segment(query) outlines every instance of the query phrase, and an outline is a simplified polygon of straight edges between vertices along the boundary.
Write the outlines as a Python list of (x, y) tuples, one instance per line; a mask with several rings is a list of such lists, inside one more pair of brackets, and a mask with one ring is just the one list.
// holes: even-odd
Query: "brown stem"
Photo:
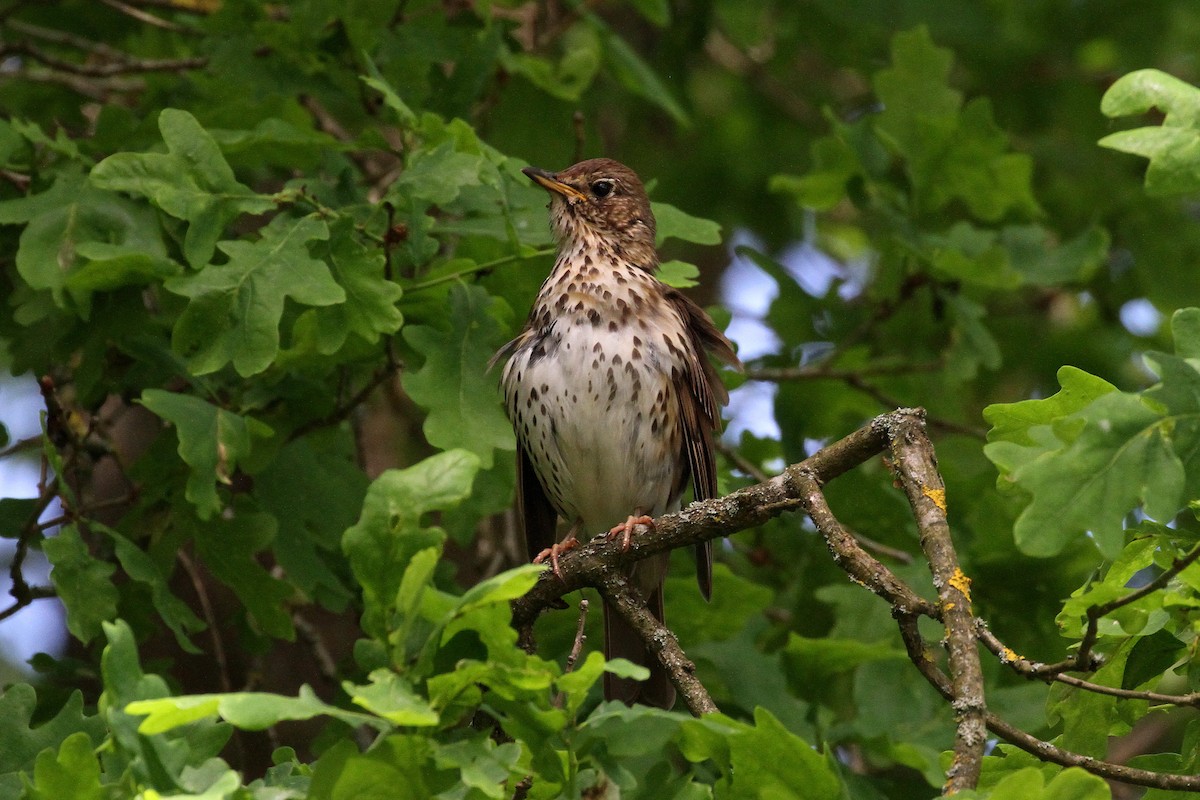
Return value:
[(655, 618), (639, 595), (631, 588), (623, 575), (617, 570), (609, 570), (600, 576), (596, 587), (608, 605), (620, 615), (637, 633), (669, 675), (672, 682), (692, 714), (696, 716), (717, 712), (718, 709), (703, 685), (696, 677), (694, 663), (687, 658), (674, 633)]
[(943, 794), (952, 794), (977, 785), (986, 743), (984, 683), (974, 629), (974, 618), (970, 594), (970, 581), (961, 569), (951, 538), (946, 513), (947, 503), (945, 486), (938, 471), (932, 445), (918, 419), (903, 418), (892, 431), (891, 450), (895, 467), (918, 524), (922, 547), (930, 567), (946, 632), (953, 705), (958, 725), (954, 750), (954, 764), (948, 772)]

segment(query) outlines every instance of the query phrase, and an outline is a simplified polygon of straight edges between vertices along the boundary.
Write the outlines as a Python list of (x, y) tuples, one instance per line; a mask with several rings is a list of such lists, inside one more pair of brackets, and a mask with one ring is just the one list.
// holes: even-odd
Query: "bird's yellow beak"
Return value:
[(549, 191), (559, 194), (570, 200), (587, 201), (587, 196), (575, 188), (558, 180), (555, 174), (536, 167), (526, 167), (521, 171), (536, 183)]

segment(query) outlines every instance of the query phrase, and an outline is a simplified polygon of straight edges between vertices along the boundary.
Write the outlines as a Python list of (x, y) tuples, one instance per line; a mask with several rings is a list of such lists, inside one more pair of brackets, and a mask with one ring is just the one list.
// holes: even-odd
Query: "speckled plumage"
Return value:
[[(556, 518), (560, 516), (576, 531), (592, 536), (640, 515), (656, 516), (679, 509), (689, 480), (697, 500), (716, 494), (713, 436), (720, 426), (719, 407), (728, 397), (704, 351), (736, 364), (730, 345), (699, 306), (652, 275), (658, 264), (654, 219), (642, 183), (630, 169), (610, 159), (592, 159), (555, 174), (530, 168), (525, 173), (551, 193), (550, 219), (560, 247), (554, 269), (542, 285), (523, 331), (495, 356), (507, 360), (502, 377), (506, 406), (519, 440), (519, 499), (531, 558), (557, 543)], [(627, 658), (652, 669), (649, 681), (607, 680), (606, 696), (670, 707), (675, 690), (632, 630), (605, 607), (606, 656)], [(669, 559), (667, 554), (638, 562), (630, 577), (654, 613), (662, 619), (662, 583)], [(697, 547), (697, 576), (705, 597), (711, 592), (711, 546)]]

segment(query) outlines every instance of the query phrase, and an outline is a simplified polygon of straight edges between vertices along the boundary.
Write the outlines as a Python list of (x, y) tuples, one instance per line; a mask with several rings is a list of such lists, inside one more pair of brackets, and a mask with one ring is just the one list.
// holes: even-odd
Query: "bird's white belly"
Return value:
[(517, 370), (524, 374), (509, 397), (518, 427), (529, 424), (529, 454), (555, 507), (569, 522), (582, 521), (585, 534), (593, 534), (617, 524), (633, 513), (656, 515), (678, 508), (681, 464), (681, 441), (677, 419), (678, 396), (668, 368), (664, 369), (663, 353), (644, 340), (635, 356), (631, 333), (585, 323), (556, 327), (553, 345), (542, 358), (532, 358), (529, 350), (514, 355), (505, 374), (510, 381)]

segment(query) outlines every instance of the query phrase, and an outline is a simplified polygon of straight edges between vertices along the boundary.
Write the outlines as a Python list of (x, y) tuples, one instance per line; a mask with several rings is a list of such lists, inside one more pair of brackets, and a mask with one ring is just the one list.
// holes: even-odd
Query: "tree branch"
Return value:
[(970, 581), (961, 569), (951, 538), (946, 513), (947, 504), (945, 487), (937, 468), (932, 445), (919, 421), (905, 417), (894, 430), (890, 446), (896, 470), (918, 524), (922, 547), (929, 563), (947, 636), (953, 707), (958, 721), (953, 762), (943, 792), (948, 795), (977, 785), (986, 743), (984, 683), (974, 629), (974, 619), (969, 589)]
[(596, 587), (610, 608), (615, 611), (639, 634), (649, 650), (667, 671), (674, 685), (690, 711), (696, 716), (719, 711), (706, 689), (695, 676), (695, 666), (682, 649), (675, 634), (655, 618), (639, 595), (629, 585), (623, 574), (618, 570), (607, 570), (600, 578)]
[[(658, 622), (626, 584), (620, 568), (651, 555), (729, 535), (759, 525), (787, 510), (804, 509), (827, 544), (835, 562), (850, 578), (890, 604), (911, 662), (954, 708), (957, 724), (954, 762), (947, 775), (945, 795), (977, 785), (987, 730), (1047, 762), (1080, 767), (1105, 779), (1172, 790), (1200, 791), (1200, 776), (1170, 774), (1123, 766), (1062, 749), (1015, 727), (987, 711), (977, 642), (1022, 674), (1124, 698), (1195, 705), (1198, 698), (1113, 689), (1058, 673), (1078, 668), (1073, 659), (1054, 666), (1030, 662), (1006, 647), (973, 615), (969, 580), (960, 568), (947, 521), (945, 491), (922, 410), (902, 408), (875, 418), (867, 425), (772, 478), (720, 498), (699, 502), (655, 520), (653, 531), (634, 538), (627, 549), (602, 535), (562, 556), (558, 576), (548, 570), (528, 593), (512, 602), (513, 621), (524, 647), (533, 651), (533, 622), (544, 608), (565, 607), (560, 597), (585, 586), (594, 586), (641, 635), (649, 650), (656, 654), (694, 715), (717, 710), (672, 633)], [(938, 594), (937, 603), (924, 598), (866, 550), (833, 514), (820, 487), (829, 481), (883, 453), (889, 453), (899, 482), (909, 500)], [(1104, 615), (1159, 588), (1200, 557), (1200, 546), (1180, 558), (1149, 585), (1087, 611), (1091, 626)], [(936, 665), (916, 624), (922, 615), (945, 624), (949, 676)]]
[[(1069, 751), (1035, 737), (989, 712), (985, 715), (987, 728), (999, 737), (1041, 760), (1067, 767), (1079, 767), (1102, 778), (1135, 785), (1171, 790), (1200, 792), (1200, 775), (1186, 775), (1162, 773), (1116, 764)], [(946, 699), (952, 701), (954, 695), (949, 679), (938, 669), (929, 656), (917, 627), (917, 618), (914, 614), (898, 617), (903, 640), (910, 657), (922, 675)]]

